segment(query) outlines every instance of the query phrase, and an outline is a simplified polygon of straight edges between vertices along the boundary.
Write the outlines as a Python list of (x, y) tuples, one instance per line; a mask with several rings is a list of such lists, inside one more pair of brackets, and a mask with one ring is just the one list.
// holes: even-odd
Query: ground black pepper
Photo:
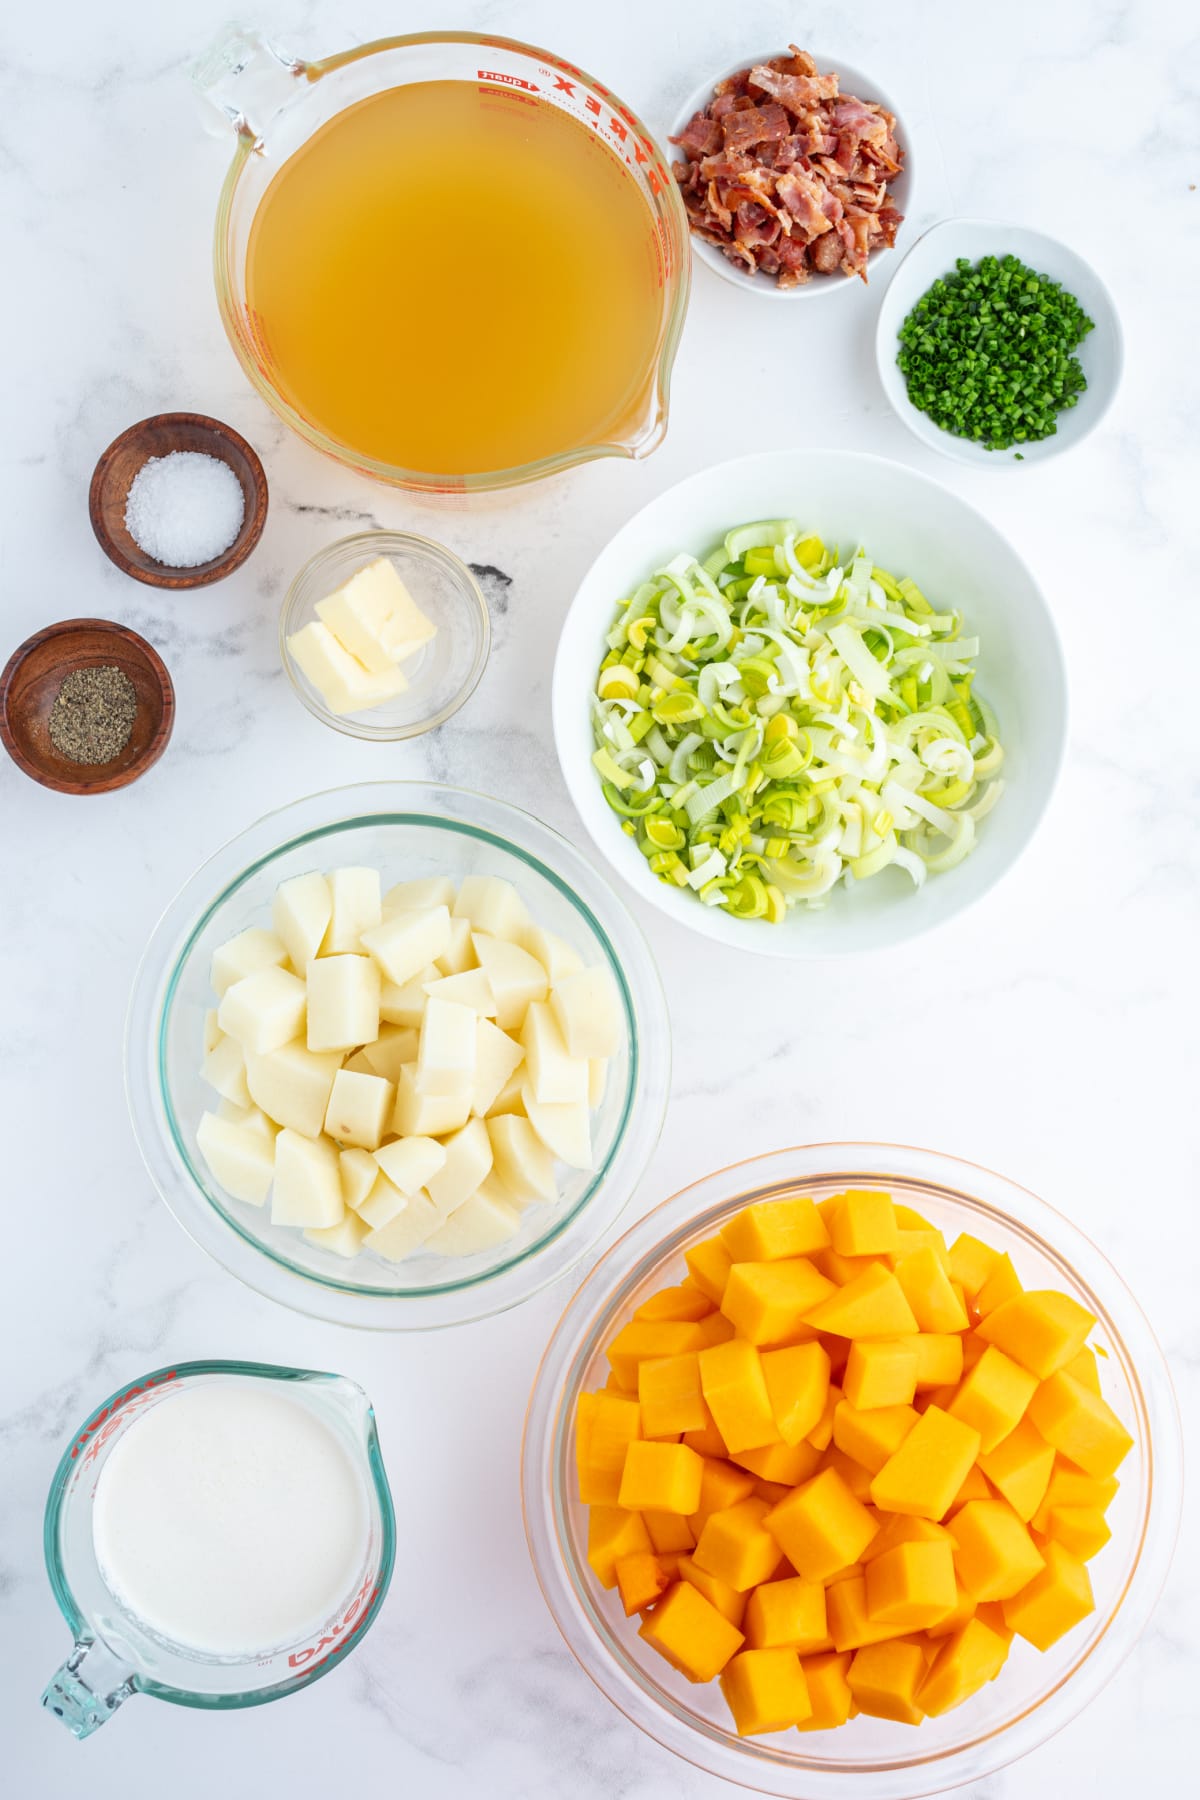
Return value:
[(125, 673), (116, 666), (80, 668), (63, 679), (48, 718), (48, 733), (56, 749), (69, 760), (82, 765), (99, 765), (113, 760), (128, 744), (137, 710), (136, 688)]

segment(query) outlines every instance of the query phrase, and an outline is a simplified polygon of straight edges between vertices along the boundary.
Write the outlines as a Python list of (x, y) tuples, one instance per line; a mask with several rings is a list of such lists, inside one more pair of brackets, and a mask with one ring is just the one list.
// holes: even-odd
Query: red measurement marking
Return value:
[[(136, 1383), (116, 1397), (89, 1420), (80, 1433), (71, 1450), (71, 1459), (75, 1459), (87, 1443), (107, 1424), (98, 1442), (104, 1442), (115, 1428), (115, 1414), (133, 1404), (145, 1400), (158, 1386), (177, 1378), (177, 1371), (169, 1370), (148, 1383)], [(97, 1442), (90, 1450), (93, 1455), (99, 1446)]]
[(306, 1667), (323, 1650), (328, 1650), (328, 1655), (320, 1659), (322, 1663), (347, 1649), (356, 1632), (360, 1629), (379, 1591), (373, 1571), (352, 1600), (343, 1618), (314, 1644), (288, 1654), (288, 1665), (292, 1668)]
[(528, 92), (535, 93), (540, 92), (536, 85), (516, 76), (501, 72), (479, 69), (476, 74), (479, 80), (496, 82), (509, 86), (523, 89)]
[(565, 93), (574, 99), (575, 92), (575, 82), (558, 75), (555, 80), (555, 91)]

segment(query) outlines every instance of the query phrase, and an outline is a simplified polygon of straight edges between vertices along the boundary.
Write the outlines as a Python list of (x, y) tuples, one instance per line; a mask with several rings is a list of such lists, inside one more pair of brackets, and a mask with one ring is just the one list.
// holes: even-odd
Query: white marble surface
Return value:
[[(649, 465), (599, 465), (505, 502), (441, 512), (354, 479), (292, 441), (248, 389), (220, 332), (209, 281), (209, 227), (226, 155), (193, 118), (183, 66), (226, 16), (228, 0), (69, 0), (7, 10), (1, 29), (0, 169), (7, 243), (0, 659), (31, 630), (73, 613), (109, 614), (147, 633), (173, 670), (180, 709), (170, 754), (140, 786), (95, 803), (55, 797), (0, 764), (4, 849), (0, 906), (0, 1074), (5, 1232), (0, 1258), (0, 1783), (17, 1800), (228, 1794), (494, 1796), (499, 1800), (718, 1800), (723, 1789), (642, 1738), (595, 1692), (559, 1642), (525, 1557), (516, 1474), (521, 1415), (537, 1358), (570, 1284), (499, 1320), (440, 1337), (371, 1338), (301, 1320), (241, 1289), (191, 1245), (149, 1187), (126, 1121), (120, 1069), (124, 1001), (143, 940), (165, 901), (210, 849), (265, 810), (312, 789), (366, 778), (440, 775), (520, 800), (577, 836), (549, 747), (548, 683), (556, 626), (581, 570), (626, 514), (676, 478), (743, 447), (825, 442), (907, 459), (983, 506), (1040, 573), (1062, 626), (1074, 688), (1070, 756), (1050, 821), (1020, 870), (961, 923), (881, 964), (771, 970), (685, 938), (643, 913), (670, 995), (678, 1053), (669, 1125), (632, 1208), (643, 1209), (710, 1167), (783, 1142), (862, 1136), (929, 1144), (1002, 1168), (1071, 1213), (1117, 1261), (1163, 1336), (1190, 1424), (1197, 1424), (1196, 830), (1194, 354), (1197, 46), (1170, 0), (1011, 0), (1000, 15), (949, 1), (798, 8), (768, 1), (576, 5), (300, 0), (261, 8), (280, 41), (311, 55), (404, 27), (481, 25), (547, 43), (598, 72), (659, 127), (706, 69), (793, 34), (873, 70), (903, 99), (922, 164), (917, 224), (955, 211), (1009, 216), (1067, 236), (1110, 280), (1128, 333), (1126, 388), (1102, 433), (1065, 459), (1014, 475), (976, 474), (922, 451), (887, 411), (868, 354), (885, 264), (869, 292), (811, 309), (757, 306), (701, 270), (677, 371), (671, 437)], [(167, 1359), (231, 1354), (343, 1369), (374, 1395), (400, 1506), (402, 1545), (387, 1609), (359, 1653), (298, 1700), (222, 1718), (132, 1701), (98, 1738), (78, 1746), (37, 1708), (39, 1687), (68, 1647), (40, 1562), (42, 1499), (67, 1433), (106, 1392)], [(497, 645), (482, 688), (460, 719), (429, 742), (386, 751), (333, 736), (298, 707), (278, 669), (274, 618), (286, 579), (309, 551), (362, 520), (423, 526), (510, 579), (491, 585)], [(86, 486), (97, 453), (129, 421), (166, 407), (209, 410), (240, 427), (264, 454), (273, 496), (266, 536), (248, 568), (224, 585), (173, 600), (133, 585), (102, 559), (87, 525)], [(976, 1800), (1182, 1792), (1194, 1763), (1197, 1551), (1186, 1542), (1151, 1631), (1102, 1701), (1026, 1762), (971, 1790)], [(885, 1089), (862, 1073), (923, 1026), (956, 1033), (969, 1051), (936, 1093), (901, 1053)], [(719, 1076), (707, 1050), (714, 997), (751, 980), (764, 1004), (729, 1008)], [(805, 1026), (831, 1020), (815, 1054)]]

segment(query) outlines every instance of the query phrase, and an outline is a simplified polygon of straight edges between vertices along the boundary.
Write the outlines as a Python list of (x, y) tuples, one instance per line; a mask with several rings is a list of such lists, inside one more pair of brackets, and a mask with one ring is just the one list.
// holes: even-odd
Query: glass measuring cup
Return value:
[[(361, 1388), (342, 1376), (287, 1367), (231, 1361), (200, 1361), (159, 1369), (119, 1389), (81, 1427), (62, 1457), (49, 1491), (44, 1526), (44, 1550), (54, 1596), (75, 1638), (74, 1649), (46, 1687), (41, 1703), (81, 1739), (103, 1725), (123, 1701), (139, 1691), (179, 1705), (216, 1710), (258, 1705), (298, 1690), (327, 1672), (358, 1643), (375, 1618), (390, 1582), (395, 1550), (394, 1512), (369, 1400)], [(103, 1464), (132, 1424), (174, 1392), (216, 1378), (287, 1385), (289, 1396), (329, 1427), (361, 1475), (368, 1523), (363, 1556), (353, 1583), (318, 1633), (306, 1640), (245, 1657), (213, 1657), (172, 1645), (138, 1619), (116, 1598), (99, 1567), (93, 1541), (93, 1503)]]
[[(423, 33), (377, 40), (320, 61), (303, 62), (275, 47), (259, 32), (231, 25), (193, 66), (193, 83), (222, 129), (234, 128), (237, 146), (219, 200), (214, 246), (215, 279), (222, 322), (244, 371), (258, 392), (284, 421), (316, 448), (363, 473), (403, 487), (432, 492), (479, 492), (514, 486), (579, 463), (607, 456), (641, 459), (665, 437), (671, 371), (684, 319), (690, 284), (690, 246), (686, 215), (665, 155), (639, 118), (603, 84), (554, 54), (500, 37), (467, 33)], [(516, 467), (464, 474), (402, 468), (374, 459), (330, 438), (291, 404), (276, 373), (247, 295), (247, 260), (253, 219), (273, 175), (331, 119), (368, 97), (411, 82), (467, 81), (493, 92), (519, 92), (571, 115), (614, 152), (640, 190), (649, 211), (657, 276), (657, 337), (643, 383), (607, 441), (585, 443)]]

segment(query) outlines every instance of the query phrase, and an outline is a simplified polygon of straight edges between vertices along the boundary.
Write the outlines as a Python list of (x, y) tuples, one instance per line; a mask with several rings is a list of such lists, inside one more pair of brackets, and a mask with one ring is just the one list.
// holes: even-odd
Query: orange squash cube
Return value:
[(913, 1345), (917, 1361), (915, 1389), (920, 1392), (944, 1386), (956, 1386), (962, 1377), (964, 1352), (962, 1335), (923, 1333), (909, 1340)]
[(713, 1680), (743, 1644), (742, 1634), (690, 1582), (680, 1581), (668, 1590), (639, 1628), (639, 1635), (690, 1681), (699, 1683)]
[(975, 1428), (980, 1434), (982, 1453), (988, 1453), (1012, 1432), (1024, 1414), (1037, 1387), (1036, 1378), (997, 1347), (989, 1345), (963, 1380), (955, 1397), (947, 1409), (950, 1415)]
[(651, 1359), (638, 1363), (638, 1398), (641, 1411), (642, 1432), (646, 1437), (655, 1438), (703, 1428), (706, 1421), (706, 1409), (701, 1387), (698, 1352), (692, 1351), (677, 1356)]
[(721, 1311), (731, 1321), (740, 1336), (756, 1346), (777, 1345), (809, 1330), (804, 1317), (826, 1296), (836, 1290), (806, 1257), (798, 1257), (772, 1262), (739, 1262), (732, 1265), (722, 1298)]
[(973, 1302), (990, 1274), (999, 1254), (994, 1249), (970, 1234), (961, 1234), (949, 1248), (950, 1277), (961, 1285), (969, 1301)]
[(743, 1209), (721, 1229), (720, 1238), (734, 1263), (770, 1261), (807, 1255), (830, 1245), (829, 1232), (811, 1196), (796, 1195), (771, 1201), (755, 1203)]
[(1003, 1616), (1010, 1629), (1044, 1652), (1095, 1609), (1089, 1575), (1085, 1563), (1056, 1541), (1048, 1540), (1045, 1546), (1044, 1565), (1022, 1591), (1003, 1601)]
[(688, 1522), (697, 1540), (710, 1514), (731, 1506), (753, 1493), (755, 1479), (753, 1473), (724, 1460), (705, 1458), (702, 1472), (700, 1502)]
[(1044, 1497), (1031, 1521), (1033, 1528), (1042, 1533), (1048, 1533), (1049, 1514), (1054, 1507), (1073, 1506), (1095, 1507), (1104, 1512), (1115, 1496), (1119, 1485), (1115, 1476), (1093, 1477), (1060, 1458), (1056, 1459)]
[(956, 1590), (955, 1604), (939, 1619), (925, 1628), (924, 1635), (930, 1648), (936, 1651), (943, 1639), (962, 1629), (965, 1624), (978, 1613), (979, 1605), (975, 1597), (959, 1584)]
[(811, 1716), (797, 1727), (802, 1732), (836, 1729), (847, 1722), (853, 1699), (846, 1677), (852, 1659), (850, 1653), (830, 1652), (801, 1659), (812, 1709)]
[(706, 1458), (724, 1459), (727, 1454), (727, 1448), (706, 1401), (704, 1403), (704, 1424), (699, 1430), (684, 1432), (682, 1441)]
[(872, 1474), (877, 1473), (900, 1446), (916, 1424), (920, 1415), (909, 1405), (884, 1406), (861, 1412), (844, 1399), (837, 1408), (834, 1419), (834, 1441), (840, 1450)]
[(1027, 1419), (1022, 1419), (1009, 1434), (989, 1451), (981, 1453), (979, 1467), (990, 1482), (1025, 1523), (1031, 1520), (1044, 1499), (1056, 1454)]
[(701, 1347), (707, 1347), (728, 1341), (736, 1335), (735, 1328), (730, 1320), (717, 1309), (698, 1322), (697, 1326)]
[(969, 1501), (951, 1520), (948, 1527), (955, 1544), (954, 1562), (958, 1580), (980, 1601), (1007, 1600), (1025, 1588), (1043, 1565), (1043, 1560), (1026, 1527), (1006, 1501), (996, 1499)]
[(636, 1399), (606, 1390), (593, 1395), (581, 1395), (576, 1418), (576, 1449), (579, 1496), (583, 1504), (615, 1505), (618, 1501), (621, 1477), (629, 1444), (641, 1435), (640, 1412)]
[(877, 1531), (876, 1519), (856, 1497), (835, 1470), (827, 1469), (794, 1491), (767, 1514), (763, 1525), (803, 1580), (823, 1581), (838, 1570), (856, 1562)]
[(1029, 1417), (1042, 1436), (1063, 1455), (1094, 1477), (1111, 1476), (1131, 1448), (1133, 1440), (1107, 1402), (1065, 1372), (1060, 1371), (1039, 1385), (1029, 1405)]
[(1008, 1640), (974, 1616), (947, 1638), (930, 1666), (918, 1691), (917, 1701), (928, 1716), (940, 1715), (963, 1703), (999, 1673), (1008, 1654)]
[(865, 1570), (866, 1602), (869, 1617), (879, 1622), (892, 1624), (902, 1631), (920, 1630), (939, 1621), (955, 1606), (958, 1594), (953, 1545), (949, 1539), (902, 1543), (871, 1561)]
[(829, 1223), (829, 1236), (833, 1248), (838, 1254), (849, 1257), (869, 1256), (880, 1257), (894, 1254), (898, 1247), (898, 1225), (894, 1206), (890, 1194), (881, 1191), (847, 1190), (833, 1210)]
[(692, 1555), (684, 1554), (679, 1557), (678, 1570), (679, 1578), (691, 1582), (712, 1605), (736, 1627), (741, 1628), (747, 1604), (747, 1594), (731, 1587), (728, 1583), (697, 1566)]
[(884, 1263), (872, 1263), (865, 1271), (816, 1305), (808, 1314), (808, 1323), (820, 1331), (852, 1339), (902, 1336), (918, 1332), (917, 1321), (895, 1275)]
[(642, 1439), (633, 1441), (628, 1447), (617, 1504), (631, 1511), (640, 1512), (647, 1508), (682, 1515), (694, 1513), (699, 1505), (704, 1464), (702, 1458), (683, 1444), (656, 1442)]
[(762, 1352), (761, 1361), (769, 1400), (777, 1429), (785, 1444), (799, 1445), (820, 1422), (830, 1383), (830, 1361), (827, 1351), (817, 1341)]
[(617, 1506), (591, 1505), (588, 1518), (588, 1562), (603, 1587), (612, 1588), (617, 1585), (616, 1564), (619, 1559), (634, 1554), (653, 1551), (651, 1542), (640, 1514), (628, 1512)]
[(711, 1300), (697, 1289), (680, 1285), (659, 1290), (635, 1309), (633, 1316), (636, 1321), (651, 1321), (698, 1322), (713, 1311)]
[(649, 1508), (641, 1514), (654, 1551), (659, 1556), (688, 1551), (694, 1548), (695, 1538), (688, 1519), (673, 1513)]
[(807, 1582), (796, 1576), (760, 1584), (749, 1594), (744, 1617), (744, 1628), (747, 1644), (754, 1649), (787, 1648), (802, 1654), (813, 1652), (824, 1646), (827, 1636), (825, 1588), (818, 1582)]
[(638, 1384), (638, 1364), (643, 1360), (671, 1357), (698, 1350), (702, 1345), (700, 1323), (691, 1321), (645, 1321), (631, 1320), (617, 1334), (608, 1347), (607, 1355), (610, 1365), (626, 1389), (636, 1391)]
[(931, 1404), (873, 1479), (870, 1490), (874, 1504), (883, 1510), (939, 1520), (946, 1512), (979, 1454), (980, 1433)]
[(1040, 1380), (1048, 1379), (1079, 1353), (1096, 1322), (1095, 1316), (1067, 1294), (1055, 1291), (1029, 1290), (1000, 1304), (982, 1320), (978, 1335), (997, 1347)]
[(765, 1482), (792, 1488), (811, 1478), (817, 1471), (821, 1461), (821, 1454), (810, 1445), (802, 1441), (794, 1446), (783, 1442), (737, 1453), (731, 1460)]
[(950, 1518), (961, 1506), (974, 1499), (992, 1499), (993, 1491), (982, 1471), (980, 1466), (977, 1462), (968, 1472), (947, 1511), (946, 1518)]
[(825, 1453), (822, 1459), (822, 1467), (833, 1470), (839, 1475), (856, 1499), (869, 1508), (871, 1502), (870, 1489), (873, 1473), (834, 1444)]
[(771, 1511), (766, 1502), (756, 1496), (752, 1496), (709, 1516), (700, 1535), (693, 1556), (698, 1567), (718, 1577), (737, 1591), (743, 1592), (771, 1578), (782, 1559), (782, 1550), (773, 1534), (766, 1529), (765, 1522)]
[(812, 1709), (805, 1679), (798, 1655), (790, 1649), (747, 1649), (732, 1658), (721, 1675), (720, 1684), (740, 1736), (760, 1735), (793, 1728), (811, 1716)]
[(852, 1342), (842, 1384), (846, 1401), (859, 1411), (911, 1404), (916, 1393), (918, 1357), (916, 1346), (920, 1340), (919, 1336), (891, 1339), (860, 1339)]
[(937, 1333), (966, 1332), (970, 1323), (964, 1305), (952, 1285), (950, 1277), (935, 1251), (927, 1246), (895, 1260), (895, 1275), (922, 1332)]
[(880, 1514), (877, 1520), (879, 1532), (862, 1554), (861, 1560), (865, 1566), (902, 1544), (913, 1543), (938, 1542), (953, 1546), (946, 1527), (927, 1520), (898, 1514)]
[(819, 1271), (838, 1286), (846, 1286), (857, 1277), (878, 1266), (888, 1267), (887, 1262), (874, 1256), (850, 1257), (842, 1255), (831, 1247), (813, 1253), (811, 1260)]
[(926, 1665), (921, 1645), (911, 1639), (895, 1638), (860, 1648), (854, 1656), (846, 1677), (854, 1699), (862, 1713), (915, 1725), (919, 1723), (925, 1714), (916, 1697), (926, 1675)]
[(829, 1633), (838, 1652), (854, 1651), (868, 1644), (879, 1642), (902, 1635), (902, 1628), (870, 1618), (867, 1606), (865, 1573), (857, 1572), (835, 1582), (826, 1589), (827, 1622)]
[(641, 1552), (619, 1558), (615, 1565), (618, 1592), (626, 1617), (644, 1610), (656, 1602), (670, 1584), (668, 1577), (657, 1557), (651, 1553)]
[(685, 1261), (690, 1277), (699, 1291), (716, 1306), (720, 1304), (733, 1260), (719, 1235), (702, 1241), (685, 1251)]
[(771, 1407), (760, 1357), (755, 1345), (736, 1337), (727, 1342), (702, 1349), (698, 1355), (703, 1395), (729, 1453), (760, 1447), (780, 1440)]
[(989, 1315), (1002, 1304), (1020, 1294), (1024, 1290), (1008, 1254), (999, 1254), (995, 1258), (983, 1284), (974, 1297), (973, 1308), (976, 1317), (981, 1319)]
[(1088, 1561), (1107, 1544), (1112, 1535), (1103, 1512), (1097, 1508), (1061, 1506), (1051, 1508), (1048, 1523), (1048, 1536), (1082, 1561)]
[(1063, 1370), (1072, 1376), (1092, 1392), (1098, 1395), (1102, 1392), (1100, 1375), (1096, 1352), (1089, 1346), (1085, 1345), (1076, 1355), (1063, 1364)]
[(837, 1407), (844, 1397), (841, 1389), (836, 1382), (831, 1381), (820, 1418), (812, 1431), (807, 1434), (805, 1441), (819, 1450), (825, 1450), (832, 1441), (833, 1425)]

